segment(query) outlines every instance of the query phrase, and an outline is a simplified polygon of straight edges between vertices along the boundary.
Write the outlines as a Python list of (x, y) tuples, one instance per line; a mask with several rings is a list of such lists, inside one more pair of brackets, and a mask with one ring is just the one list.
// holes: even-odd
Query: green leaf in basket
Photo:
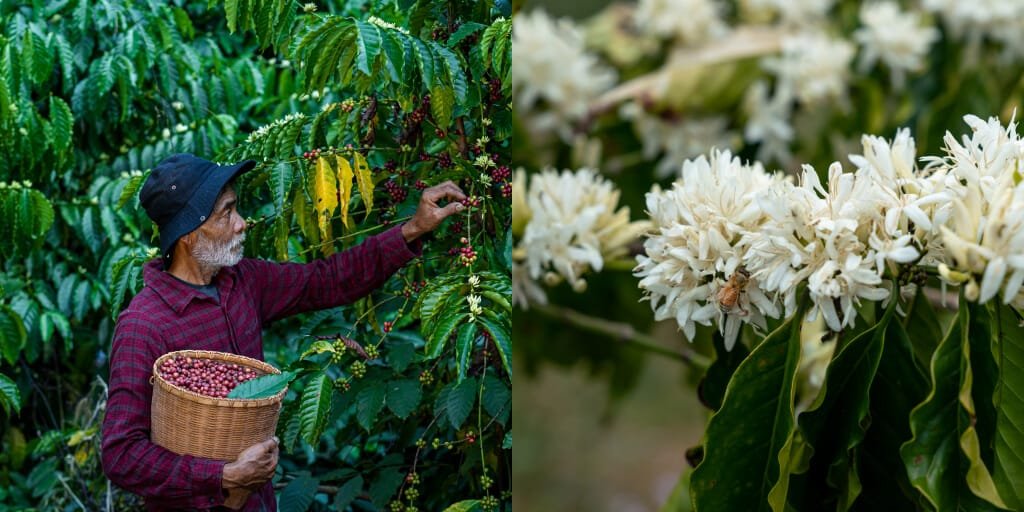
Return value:
[(287, 387), (291, 380), (295, 377), (295, 373), (290, 371), (279, 374), (268, 374), (242, 383), (237, 386), (228, 394), (228, 398), (235, 399), (259, 399), (272, 397)]

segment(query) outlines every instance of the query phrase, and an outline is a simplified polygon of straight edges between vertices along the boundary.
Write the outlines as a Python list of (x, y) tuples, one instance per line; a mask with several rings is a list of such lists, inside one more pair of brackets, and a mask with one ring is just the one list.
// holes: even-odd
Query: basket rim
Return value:
[(195, 402), (211, 405), (234, 407), (259, 407), (281, 402), (288, 390), (287, 386), (278, 393), (271, 397), (255, 399), (225, 398), (216, 398), (189, 391), (174, 385), (161, 376), (158, 370), (160, 364), (168, 358), (180, 356), (219, 360), (238, 363), (264, 371), (268, 373), (281, 374), (281, 371), (268, 363), (247, 356), (226, 352), (203, 350), (179, 350), (166, 353), (157, 358), (153, 364), (153, 373), (154, 385), (159, 385), (163, 390), (185, 399)]

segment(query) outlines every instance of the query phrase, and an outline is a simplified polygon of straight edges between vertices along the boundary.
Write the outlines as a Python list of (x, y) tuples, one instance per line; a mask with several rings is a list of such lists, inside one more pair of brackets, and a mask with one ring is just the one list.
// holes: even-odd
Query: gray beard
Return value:
[(246, 237), (244, 232), (227, 242), (218, 242), (205, 237), (202, 233), (197, 233), (197, 241), (192, 250), (192, 255), (201, 267), (214, 273), (222, 268), (233, 266), (240, 262), (243, 256), (243, 244)]

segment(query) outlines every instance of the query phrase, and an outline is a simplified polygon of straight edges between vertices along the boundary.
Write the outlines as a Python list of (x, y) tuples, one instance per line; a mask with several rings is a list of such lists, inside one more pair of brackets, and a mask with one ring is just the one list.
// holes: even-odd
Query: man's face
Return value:
[(245, 221), (238, 213), (236, 208), (237, 196), (230, 184), (224, 190), (218, 199), (211, 215), (196, 231), (197, 237), (191, 253), (201, 265), (218, 268), (232, 266), (238, 263), (242, 257), (246, 225)]

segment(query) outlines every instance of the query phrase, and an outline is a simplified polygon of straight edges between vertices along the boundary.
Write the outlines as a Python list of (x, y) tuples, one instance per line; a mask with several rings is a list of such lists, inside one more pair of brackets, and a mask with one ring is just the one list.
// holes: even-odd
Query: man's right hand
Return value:
[(236, 488), (245, 488), (254, 490), (273, 477), (278, 462), (279, 450), (279, 441), (276, 436), (252, 446), (241, 452), (236, 461), (226, 464), (223, 469), (222, 486), (226, 491)]

